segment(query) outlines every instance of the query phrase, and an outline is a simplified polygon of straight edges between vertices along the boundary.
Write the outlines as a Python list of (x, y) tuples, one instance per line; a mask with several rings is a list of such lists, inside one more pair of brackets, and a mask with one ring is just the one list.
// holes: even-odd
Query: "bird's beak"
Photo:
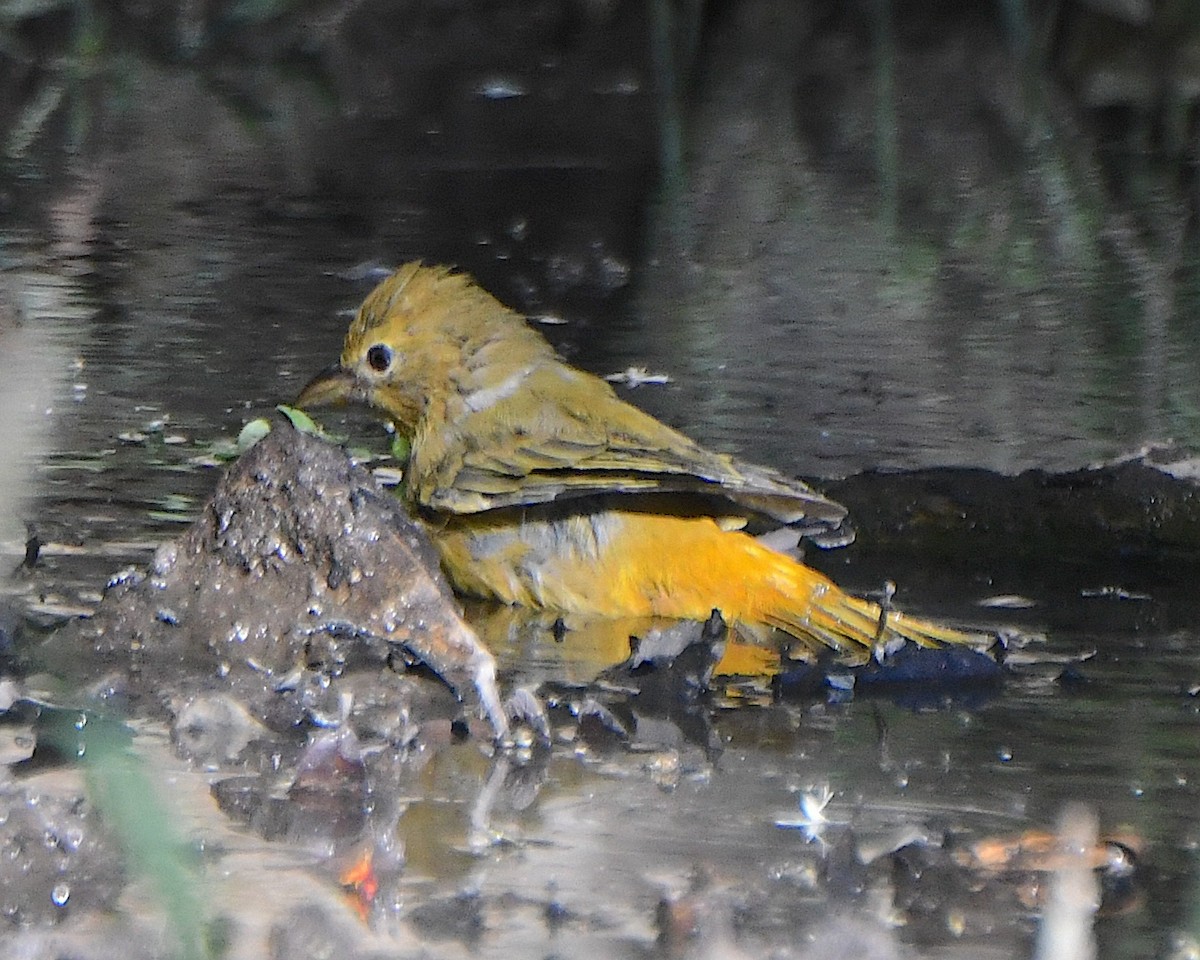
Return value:
[(368, 401), (368, 394), (362, 383), (350, 372), (346, 370), (338, 363), (323, 371), (303, 387), (295, 401), (295, 406), (303, 409), (352, 403), (364, 403)]

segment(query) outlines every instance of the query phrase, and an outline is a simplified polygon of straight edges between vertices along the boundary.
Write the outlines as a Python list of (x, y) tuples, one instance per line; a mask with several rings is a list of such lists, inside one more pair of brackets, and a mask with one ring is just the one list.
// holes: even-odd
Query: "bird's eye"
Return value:
[(368, 349), (366, 356), (367, 362), (371, 369), (380, 373), (384, 372), (391, 366), (393, 359), (393, 352), (391, 348), (384, 344), (376, 344)]

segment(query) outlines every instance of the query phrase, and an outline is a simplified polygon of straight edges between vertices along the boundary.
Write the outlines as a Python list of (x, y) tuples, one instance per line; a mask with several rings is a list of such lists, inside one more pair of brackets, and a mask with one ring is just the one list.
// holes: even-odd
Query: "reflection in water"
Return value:
[(37, 479), (44, 457), (58, 446), (58, 427), (86, 396), (87, 382), (78, 369), (70, 390), (64, 389), (72, 372), (70, 361), (81, 324), (94, 313), (84, 302), (76, 278), (40, 264), (30, 264), (28, 268), (0, 275), (0, 407), (4, 412), (0, 419), (0, 537), (6, 555), (15, 551), (11, 544), (23, 542), (28, 534), (24, 520), (32, 515), (29, 502), (41, 493)]
[[(804, 8), (749, 1), (728, 12), (729, 28), (715, 35), (695, 107), (686, 187), (657, 212), (635, 316), (599, 349), (616, 370), (632, 364), (669, 371), (676, 379), (661, 407), (675, 412), (684, 431), (711, 443), (813, 476), (841, 476), (871, 467), (982, 466), (1010, 474), (1034, 466), (1064, 470), (1116, 455), (1149, 439), (1195, 437), (1197, 400), (1192, 337), (1172, 327), (1185, 308), (1175, 288), (1183, 221), (1169, 216), (1163, 250), (1146, 245), (1123, 214), (1106, 213), (1096, 195), (1097, 170), (1013, 85), (1003, 86), (978, 63), (1005, 56), (1005, 38), (992, 24), (939, 22), (920, 43), (910, 36), (899, 51), (896, 145), (902, 155), (900, 222), (881, 222), (870, 127), (873, 61), (846, 55), (854, 36), (875, 28), (855, 6), (841, 6), (815, 31)], [(792, 96), (797, 74), (811, 96)]]
[[(86, 398), (87, 383), (82, 366), (75, 349), (84, 324), (96, 314), (84, 289), (83, 276), (97, 236), (96, 216), (101, 194), (95, 179), (85, 173), (70, 178), (46, 204), (46, 242), (44, 248), (30, 243), (34, 232), (29, 225), (0, 240), (6, 247), (0, 273), (0, 432), (0, 544), (26, 540), (27, 501), (39, 492), (34, 479), (45, 456), (57, 448), (61, 425)], [(63, 388), (73, 374), (70, 391)]]
[(0, 420), (0, 447), (5, 453), (0, 459), (0, 541), (6, 544), (5, 555), (17, 552), (11, 545), (23, 543), (28, 533), (21, 519), (26, 516), (27, 501), (37, 490), (33, 481), (40, 459), (52, 445), (56, 383), (61, 382), (66, 373), (65, 350), (54, 345), (47, 324), (36, 326), (24, 324), (0, 331), (0, 405), (6, 413)]

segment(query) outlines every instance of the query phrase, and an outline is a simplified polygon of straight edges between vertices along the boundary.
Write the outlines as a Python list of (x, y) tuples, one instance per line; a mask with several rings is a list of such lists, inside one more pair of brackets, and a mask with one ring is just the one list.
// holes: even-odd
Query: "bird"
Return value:
[(704, 621), (716, 609), (731, 626), (757, 638), (776, 629), (796, 641), (804, 657), (829, 649), (846, 661), (861, 662), (911, 641), (928, 647), (975, 642), (980, 636), (916, 617), (844, 591), (825, 575), (803, 564), (790, 549), (803, 537), (835, 544), (845, 540), (847, 509), (796, 478), (706, 448), (618, 396), (610, 382), (568, 364), (522, 314), (500, 302), (466, 273), (417, 261), (399, 267), (367, 296), (350, 325), (339, 360), (304, 386), (294, 404), (303, 409), (342, 404), (364, 404), (391, 421), (398, 436), (410, 442), (402, 494), (437, 548), (443, 570), (460, 595), (587, 618), (671, 618)]

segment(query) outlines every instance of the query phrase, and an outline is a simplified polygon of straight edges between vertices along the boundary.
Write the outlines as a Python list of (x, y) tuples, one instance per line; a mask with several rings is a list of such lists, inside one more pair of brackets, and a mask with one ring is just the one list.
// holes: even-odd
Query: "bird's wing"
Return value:
[(847, 511), (797, 479), (708, 450), (617, 397), (607, 382), (557, 362), (537, 368), (525, 376), (520, 389), (489, 399), (477, 409), (465, 404), (459, 414), (431, 423), (415, 441), (408, 489), (419, 504), (441, 511), (466, 513), (611, 493), (690, 493), (725, 500), (732, 512), (760, 514), (786, 524), (801, 524), (805, 533), (816, 534), (840, 527)]

